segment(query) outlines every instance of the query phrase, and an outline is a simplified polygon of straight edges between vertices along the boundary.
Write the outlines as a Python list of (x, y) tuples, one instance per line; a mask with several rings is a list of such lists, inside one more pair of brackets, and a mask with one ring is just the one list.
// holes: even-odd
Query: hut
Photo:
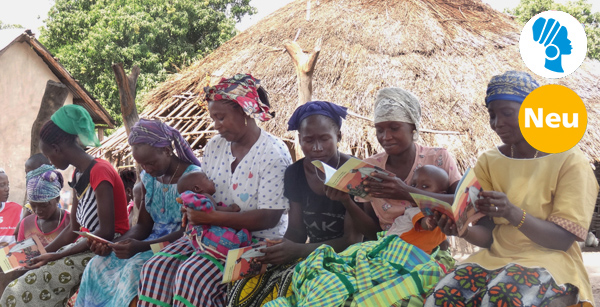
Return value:
[[(309, 9), (305, 0), (297, 0), (278, 10), (221, 46), (212, 53), (158, 86), (144, 101), (145, 110), (140, 116), (160, 119), (180, 130), (200, 156), (202, 147), (214, 133), (202, 103), (203, 88), (209, 82), (241, 72), (250, 73), (262, 81), (269, 93), (277, 117), (262, 127), (287, 141), (295, 136), (286, 130), (286, 123), (296, 106), (298, 92), (295, 69), (283, 46), (283, 41), (296, 39), (300, 45), (309, 48), (322, 37), (322, 47), (314, 74), (313, 99), (331, 101), (346, 106), (358, 115), (349, 117), (342, 129), (341, 149), (362, 158), (381, 150), (370, 121), (374, 98), (378, 89), (390, 86), (404, 87), (414, 93), (422, 101), (423, 127), (431, 132), (422, 133), (420, 142), (432, 146), (444, 146), (455, 156), (461, 169), (474, 165), (478, 154), (501, 142), (489, 126), (484, 100), (486, 85), (491, 76), (510, 70), (529, 71), (521, 59), (518, 46), (521, 27), (511, 16), (497, 11), (478, 0), (327, 0), (313, 1)], [(600, 161), (600, 128), (594, 124), (600, 119), (600, 61), (587, 59), (579, 69), (568, 77), (553, 80), (536, 77), (542, 84), (555, 83), (567, 86), (578, 94), (587, 106), (589, 127), (579, 145), (591, 161)], [(104, 142), (102, 147), (92, 153), (122, 164), (130, 154), (125, 133), (122, 128)]]
[[(0, 159), (0, 167), (4, 168), (10, 177), (11, 191), (9, 200), (22, 203), (25, 197), (25, 184), (24, 163), (32, 152), (39, 152), (37, 148), (37, 140), (32, 140), (32, 129), (39, 129), (43, 123), (42, 120), (47, 120), (52, 113), (51, 108), (47, 105), (42, 106), (42, 101), (47, 98), (57, 103), (53, 105), (57, 107), (63, 104), (78, 104), (87, 109), (90, 113), (99, 130), (99, 136), (103, 137), (103, 128), (113, 128), (115, 124), (114, 120), (102, 106), (65, 69), (59, 62), (35, 37), (31, 31), (27, 30), (10, 29), (0, 31), (0, 106), (2, 110), (0, 117), (0, 151), (3, 155)], [(48, 90), (50, 87), (56, 91)]]

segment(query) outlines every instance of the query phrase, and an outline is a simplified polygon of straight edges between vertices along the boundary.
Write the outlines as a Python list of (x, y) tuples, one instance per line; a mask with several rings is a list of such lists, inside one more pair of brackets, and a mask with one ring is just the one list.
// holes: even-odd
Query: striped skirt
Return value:
[(143, 264), (138, 292), (139, 296), (138, 306), (175, 306), (179, 307), (188, 306), (224, 306), (227, 289), (227, 285), (221, 284), (223, 265), (216, 259), (206, 254), (196, 253), (187, 237), (183, 237), (164, 248)]

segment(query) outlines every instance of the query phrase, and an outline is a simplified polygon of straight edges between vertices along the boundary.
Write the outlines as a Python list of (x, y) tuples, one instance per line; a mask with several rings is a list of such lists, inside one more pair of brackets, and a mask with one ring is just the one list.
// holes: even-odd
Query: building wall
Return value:
[[(10, 192), (9, 201), (17, 202), (22, 205), (25, 198), (25, 179), (24, 164), (30, 154), (30, 142), (32, 125), (37, 116), (46, 85), (48, 80), (59, 81), (57, 78), (43, 61), (30, 47), (27, 43), (14, 43), (0, 54), (0, 168), (4, 168), (9, 178), (10, 184)], [(71, 104), (73, 100), (71, 92), (64, 103)]]

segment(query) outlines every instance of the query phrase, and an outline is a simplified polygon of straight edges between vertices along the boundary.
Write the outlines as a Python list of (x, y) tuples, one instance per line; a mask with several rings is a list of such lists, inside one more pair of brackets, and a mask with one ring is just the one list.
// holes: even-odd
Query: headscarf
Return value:
[(26, 190), (29, 201), (34, 202), (47, 202), (60, 196), (60, 192), (62, 188), (62, 175), (51, 165), (44, 164), (38, 168), (31, 171), (26, 174)]
[(67, 133), (78, 136), (81, 142), (86, 146), (100, 147), (100, 143), (95, 133), (95, 126), (90, 115), (86, 109), (78, 105), (70, 104), (72, 105), (66, 105), (57, 110), (51, 117), (51, 120), (61, 129)]
[(177, 129), (171, 127), (158, 120), (153, 120), (141, 119), (131, 128), (131, 132), (128, 141), (130, 145), (143, 144), (147, 144), (153, 147), (160, 148), (168, 147), (173, 143), (179, 158), (189, 163), (199, 166), (201, 165), (199, 160), (195, 156), (190, 146)]
[[(550, 44), (554, 45), (554, 41), (558, 34), (562, 28), (567, 28), (560, 24), (560, 22), (552, 18), (546, 20), (545, 18), (539, 17), (534, 23), (532, 27), (533, 37), (534, 41), (546, 47)], [(557, 49), (557, 57), (561, 54)], [(555, 46), (558, 50), (559, 48)]]
[(288, 122), (288, 131), (298, 130), (302, 121), (306, 118), (313, 115), (323, 115), (333, 119), (337, 126), (341, 128), (342, 122), (342, 118), (346, 119), (345, 118), (347, 114), (347, 108), (345, 107), (339, 106), (333, 103), (325, 101), (312, 101), (304, 104), (296, 109), (290, 118)]
[(215, 86), (204, 88), (205, 96), (205, 101), (212, 101), (227, 100), (232, 101), (241, 106), (245, 114), (261, 121), (267, 121), (274, 117), (274, 113), (269, 112), (270, 107), (267, 102), (261, 100), (258, 93), (258, 89), (260, 88), (260, 80), (256, 79), (249, 74), (237, 74), (229, 79), (224, 78)]
[(492, 100), (507, 100), (522, 103), (529, 93), (539, 87), (538, 82), (525, 72), (515, 71), (506, 71), (504, 74), (493, 76), (488, 84), (485, 101), (487, 107)]
[(396, 121), (414, 124), (418, 135), (420, 131), (421, 109), (419, 101), (412, 93), (401, 88), (393, 87), (380, 89), (376, 96), (374, 108), (374, 123), (390, 121)]

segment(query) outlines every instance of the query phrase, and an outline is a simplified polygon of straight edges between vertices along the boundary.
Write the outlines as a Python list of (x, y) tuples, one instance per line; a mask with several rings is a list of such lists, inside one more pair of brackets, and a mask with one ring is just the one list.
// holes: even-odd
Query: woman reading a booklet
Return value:
[[(271, 239), (283, 236), (287, 225), (287, 215), (282, 214), (288, 209), (288, 201), (283, 195), (283, 177), (285, 169), (292, 161), (285, 143), (258, 127), (256, 120), (267, 121), (274, 116), (270, 109), (266, 91), (260, 87), (260, 81), (247, 74), (239, 74), (229, 79), (224, 78), (215, 86), (204, 88), (205, 98), (215, 128), (220, 133), (211, 138), (204, 148), (202, 167), (208, 178), (215, 182), (216, 192), (213, 199), (226, 204), (238, 204), (240, 212), (227, 212), (214, 210), (210, 212), (187, 210), (186, 216), (189, 223), (196, 225), (212, 225), (249, 230), (254, 238), (263, 239)], [(223, 275), (221, 271), (222, 262), (204, 253), (196, 253), (188, 237), (183, 237), (164, 248), (144, 264), (141, 277), (138, 306), (225, 306), (227, 285), (222, 283)]]
[(138, 294), (138, 287), (142, 265), (153, 256), (151, 244), (163, 242), (174, 242), (182, 237), (180, 204), (175, 200), (179, 195), (177, 188), (177, 182), (183, 175), (200, 170), (200, 162), (194, 155), (188, 143), (177, 130), (157, 120), (140, 119), (131, 129), (128, 141), (131, 146), (134, 159), (143, 169), (140, 178), (143, 185), (142, 192), (146, 201), (140, 205), (138, 223), (122, 236), (114, 240), (115, 244), (92, 243), (91, 248), (98, 256), (90, 261), (83, 275), (79, 292), (75, 306), (128, 306)]
[[(263, 263), (278, 265), (270, 268), (265, 274), (238, 281), (228, 294), (228, 305), (258, 306), (281, 295), (287, 294), (294, 269), (299, 260), (306, 257), (322, 244), (330, 245), (339, 253), (352, 244), (360, 242), (362, 237), (355, 229), (342, 201), (352, 201), (349, 194), (324, 186), (324, 174), (318, 171), (311, 161), (319, 160), (336, 168), (345, 163), (351, 157), (339, 151), (337, 145), (341, 137), (342, 118), (346, 117), (346, 108), (324, 101), (313, 101), (306, 103), (295, 110), (288, 123), (288, 131), (298, 131), (300, 146), (305, 157), (290, 165), (285, 172), (284, 181), (284, 194), (289, 200), (290, 207), (288, 228), (283, 240), (263, 250), (265, 255), (257, 259)], [(261, 289), (254, 289), (258, 285), (262, 285)]]
[(85, 152), (84, 146), (98, 146), (99, 142), (94, 131), (94, 124), (89, 114), (83, 107), (76, 105), (67, 105), (60, 108), (40, 130), (40, 149), (56, 168), (65, 170), (70, 164), (75, 167), (72, 185), (76, 193), (70, 224), (45, 248), (47, 253), (33, 259), (32, 270), (11, 283), (5, 290), (0, 302), (4, 306), (53, 306), (64, 303), (77, 289), (86, 264), (94, 255), (89, 249), (86, 238), (77, 240), (78, 236), (72, 231), (83, 229), (106, 239), (113, 239), (115, 235), (125, 233), (128, 229), (125, 189), (116, 171), (107, 161), (94, 158)]
[[(485, 102), (490, 118), (491, 128), (498, 134), (503, 144), (484, 153), (478, 158), (474, 171), (483, 189), (475, 206), (489, 218), (482, 218), (465, 233), (463, 238), (482, 249), (470, 257), (452, 273), (443, 278), (428, 297), (425, 306), (490, 306), (571, 306), (593, 306), (592, 290), (582, 259), (581, 250), (576, 242), (585, 240), (598, 192), (598, 185), (586, 158), (577, 146), (562, 153), (552, 154), (540, 152), (527, 143), (520, 130), (518, 121), (519, 109), (526, 96), (538, 87), (538, 83), (525, 72), (509, 71), (492, 78), (488, 85)], [(437, 224), (449, 235), (457, 235), (456, 226), (442, 215)]]

